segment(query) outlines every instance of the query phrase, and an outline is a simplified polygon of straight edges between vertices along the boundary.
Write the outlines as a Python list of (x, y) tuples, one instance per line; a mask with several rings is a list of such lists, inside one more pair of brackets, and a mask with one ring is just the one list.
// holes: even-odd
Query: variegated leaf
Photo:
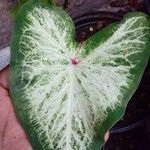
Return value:
[(23, 127), (28, 135), (34, 150), (85, 150), (92, 149), (98, 150), (102, 146), (104, 133), (122, 116), (128, 101), (137, 87), (149, 57), (149, 51), (148, 47), (150, 32), (149, 18), (145, 15), (141, 13), (132, 13), (126, 16), (120, 24), (114, 24), (99, 32), (86, 41), (81, 49), (80, 44), (75, 41), (74, 36), (74, 26), (70, 17), (62, 10), (53, 6), (42, 6), (38, 3), (30, 1), (20, 11), (16, 19), (12, 39), (12, 52), (10, 77), (11, 95), (18, 115)]

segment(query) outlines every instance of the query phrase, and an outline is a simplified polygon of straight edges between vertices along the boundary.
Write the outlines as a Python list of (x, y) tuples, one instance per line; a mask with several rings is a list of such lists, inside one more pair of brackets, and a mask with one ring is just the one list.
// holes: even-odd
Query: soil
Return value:
[[(108, 150), (149, 150), (150, 148), (150, 125), (149, 121), (150, 111), (150, 60), (146, 69), (140, 84), (138, 88), (128, 104), (125, 115), (119, 122), (115, 124), (113, 128), (120, 128), (128, 126), (133, 124), (139, 121), (143, 120), (143, 121), (140, 126), (133, 129), (125, 132), (117, 133), (110, 134), (110, 138), (103, 149)], [(144, 12), (148, 14), (147, 8), (145, 7), (150, 7), (150, 6), (144, 6), (144, 2), (140, 0), (112, 0), (109, 4), (111, 8), (111, 10), (108, 14), (108, 10), (103, 9), (103, 11), (96, 14), (86, 15), (74, 20), (76, 25), (77, 30), (76, 33), (76, 40), (78, 41), (82, 41), (88, 38), (95, 33), (105, 27), (109, 24), (115, 21), (120, 20), (115, 17), (119, 14), (121, 18), (120, 19), (123, 17), (123, 15), (129, 12), (134, 11), (140, 11)], [(104, 12), (105, 12), (105, 17), (103, 17)], [(111, 19), (110, 15), (111, 13), (112, 17)], [(92, 18), (97, 18), (93, 20)], [(97, 15), (97, 17), (94, 16)], [(108, 16), (109, 13), (109, 17)]]

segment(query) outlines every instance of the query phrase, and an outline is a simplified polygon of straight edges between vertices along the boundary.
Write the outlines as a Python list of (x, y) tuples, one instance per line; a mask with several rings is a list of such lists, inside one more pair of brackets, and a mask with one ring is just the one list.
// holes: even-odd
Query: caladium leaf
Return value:
[(74, 35), (75, 31), (73, 22), (66, 12), (55, 6), (43, 6), (39, 3), (35, 3), (34, 1), (30, 1), (20, 9), (16, 19), (12, 39), (11, 49), (10, 80), (10, 91), (16, 110), (18, 117), (28, 136), (34, 149), (39, 150), (87, 150), (89, 149), (98, 150), (102, 147), (104, 134), (117, 120), (121, 118), (124, 113), (126, 105), (136, 89), (139, 83), (149, 57), (150, 30), (149, 17), (142, 13), (131, 13), (125, 16), (122, 22), (113, 24), (107, 27), (103, 30), (97, 33), (86, 41), (84, 43), (82, 47), (75, 40)]

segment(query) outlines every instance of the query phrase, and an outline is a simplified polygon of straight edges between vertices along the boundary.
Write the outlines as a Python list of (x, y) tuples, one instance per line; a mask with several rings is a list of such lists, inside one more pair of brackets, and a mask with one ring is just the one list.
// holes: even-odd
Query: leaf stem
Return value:
[(69, 1), (68, 0), (64, 0), (63, 6), (64, 10), (65, 8), (66, 10), (69, 3)]
[(78, 49), (77, 50), (76, 55), (78, 55), (83, 46), (84, 41), (82, 41), (84, 40), (80, 41), (80, 45)]

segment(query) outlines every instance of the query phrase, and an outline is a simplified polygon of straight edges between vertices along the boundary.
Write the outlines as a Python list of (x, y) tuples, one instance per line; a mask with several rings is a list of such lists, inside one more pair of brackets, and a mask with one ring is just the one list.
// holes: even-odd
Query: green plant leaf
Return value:
[(11, 10), (11, 14), (13, 18), (15, 18), (21, 6), (22, 6), (27, 2), (30, 0), (20, 0), (16, 6)]
[(124, 113), (127, 104), (137, 87), (140, 81), (149, 57), (150, 39), (150, 22), (148, 16), (142, 13), (131, 13), (125, 16), (122, 22), (113, 24), (107, 27), (103, 30), (97, 33), (86, 41), (81, 48), (79, 43), (76, 42), (74, 37), (75, 31), (73, 22), (66, 12), (57, 7), (44, 6), (39, 3), (35, 3), (31, 1), (21, 8), (16, 20), (12, 36), (11, 51), (10, 78), (10, 91), (16, 110), (18, 117), (28, 136), (32, 145), (34, 150), (88, 150), (99, 150), (102, 146), (104, 142), (103, 138), (106, 131), (117, 121), (121, 118)]
[[(16, 16), (19, 10), (23, 5), (29, 1), (31, 0), (19, 0), (18, 4), (11, 10), (11, 14), (14, 19), (15, 19)], [(32, 0), (36, 2), (41, 2), (41, 4), (46, 5), (55, 5), (55, 0)]]

